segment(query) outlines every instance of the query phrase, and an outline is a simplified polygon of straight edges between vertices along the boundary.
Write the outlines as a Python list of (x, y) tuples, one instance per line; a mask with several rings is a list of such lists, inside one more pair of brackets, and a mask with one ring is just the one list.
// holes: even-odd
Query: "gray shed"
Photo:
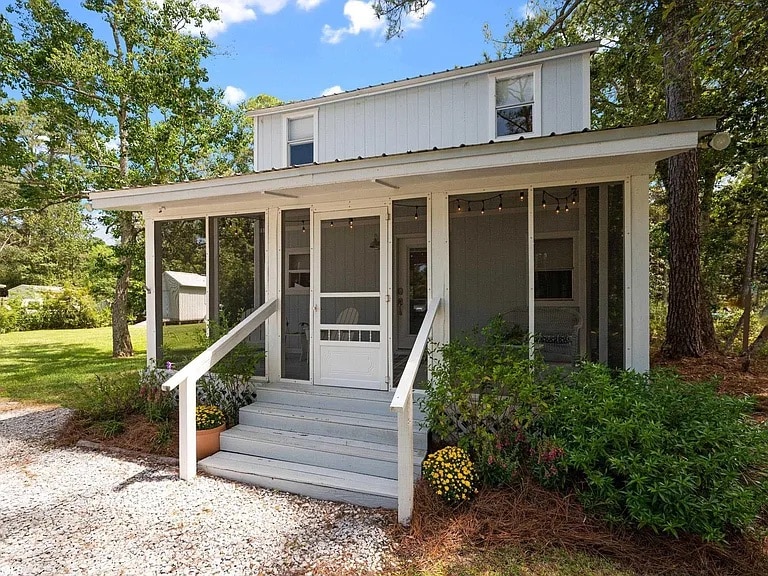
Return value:
[(206, 293), (206, 277), (195, 273), (172, 271), (165, 271), (162, 275), (162, 292), (163, 320), (167, 322), (199, 322), (204, 320), (207, 314)]

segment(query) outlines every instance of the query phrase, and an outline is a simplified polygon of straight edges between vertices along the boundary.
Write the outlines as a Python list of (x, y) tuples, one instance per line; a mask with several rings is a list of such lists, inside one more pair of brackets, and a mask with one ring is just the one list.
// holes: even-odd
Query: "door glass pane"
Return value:
[(282, 211), (282, 296), (281, 300), (282, 314), (282, 377), (291, 379), (309, 380), (310, 334), (310, 296), (311, 278), (310, 269), (310, 224), (311, 216), (308, 209)]
[(321, 324), (358, 325), (380, 325), (380, 297), (322, 297), (321, 302)]
[(414, 249), (409, 249), (409, 302), (410, 306), (409, 315), (409, 333), (413, 335), (417, 334), (426, 315), (427, 307), (427, 250), (422, 248)]
[(361, 218), (344, 218), (332, 220), (323, 220), (321, 224), (321, 291), (325, 293), (332, 292), (380, 292), (380, 244), (379, 233), (380, 217), (374, 216)]

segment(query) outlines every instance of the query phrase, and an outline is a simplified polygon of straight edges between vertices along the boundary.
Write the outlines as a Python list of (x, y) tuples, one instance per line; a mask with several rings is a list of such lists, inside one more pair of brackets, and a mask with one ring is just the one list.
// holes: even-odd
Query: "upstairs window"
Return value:
[(314, 161), (314, 116), (307, 116), (298, 118), (289, 118), (287, 121), (287, 157), (289, 166), (296, 166), (310, 164)]
[(508, 77), (496, 78), (495, 83), (495, 138), (522, 134), (534, 133), (534, 121), (533, 117), (534, 101), (534, 73), (530, 73)]

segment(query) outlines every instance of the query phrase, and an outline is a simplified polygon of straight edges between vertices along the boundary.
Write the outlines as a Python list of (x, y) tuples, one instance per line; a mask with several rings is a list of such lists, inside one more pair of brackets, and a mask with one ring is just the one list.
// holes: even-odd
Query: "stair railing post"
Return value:
[(413, 392), (411, 388), (408, 393), (402, 410), (398, 411), (398, 522), (402, 525), (410, 524), (413, 508), (414, 481), (413, 432)]
[(196, 451), (196, 387), (197, 379), (188, 377), (179, 385), (179, 475), (181, 479), (188, 481), (193, 479), (196, 475), (197, 464)]

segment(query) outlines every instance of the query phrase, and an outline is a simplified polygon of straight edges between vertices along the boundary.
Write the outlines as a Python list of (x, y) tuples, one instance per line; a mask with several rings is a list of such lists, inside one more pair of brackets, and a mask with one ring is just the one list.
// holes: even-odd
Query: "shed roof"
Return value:
[(194, 273), (175, 271), (164, 271), (163, 275), (173, 280), (182, 287), (186, 287), (205, 288), (207, 284), (206, 276)]

